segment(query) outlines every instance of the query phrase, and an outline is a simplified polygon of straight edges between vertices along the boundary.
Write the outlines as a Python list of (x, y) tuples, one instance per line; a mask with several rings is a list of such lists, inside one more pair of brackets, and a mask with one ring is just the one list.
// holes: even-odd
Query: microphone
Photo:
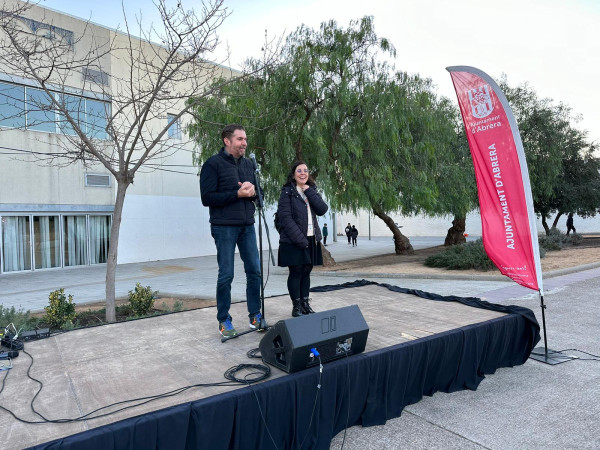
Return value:
[(12, 358), (16, 357), (20, 354), (19, 353), (18, 351), (8, 351), (6, 352), (1, 352), (0, 355), (0, 360)]
[(249, 155), (251, 160), (253, 164), (254, 170), (257, 171), (259, 170), (258, 167), (254, 152)]

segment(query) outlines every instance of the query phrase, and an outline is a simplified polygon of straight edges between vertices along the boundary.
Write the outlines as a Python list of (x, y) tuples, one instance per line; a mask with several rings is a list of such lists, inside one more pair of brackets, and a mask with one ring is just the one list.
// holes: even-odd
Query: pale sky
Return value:
[[(231, 51), (231, 66), (235, 68), (248, 56), (260, 57), (266, 29), (270, 38), (293, 32), (302, 23), (317, 29), (321, 22), (333, 19), (346, 28), (350, 20), (372, 15), (378, 36), (388, 38), (398, 51), (394, 63), (397, 69), (431, 78), (437, 87), (438, 93), (457, 101), (446, 66), (467, 65), (479, 68), (498, 81), (503, 72), (512, 86), (528, 81), (541, 97), (548, 97), (567, 104), (584, 117), (578, 128), (588, 130), (592, 140), (600, 142), (600, 96), (595, 85), (600, 79), (600, 0), (386, 0), (225, 0), (225, 5), (232, 11), (218, 32), (223, 43), (227, 43)], [(123, 23), (120, 0), (41, 0), (42, 5), (113, 28)], [(125, 0), (127, 14), (135, 14), (144, 8), (144, 20), (152, 21), (152, 0)], [(197, 8), (201, 0), (180, 0), (186, 9)]]

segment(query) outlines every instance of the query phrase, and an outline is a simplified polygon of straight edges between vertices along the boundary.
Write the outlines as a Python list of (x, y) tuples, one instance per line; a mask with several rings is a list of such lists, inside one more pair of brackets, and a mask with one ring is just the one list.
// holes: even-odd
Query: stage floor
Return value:
[[(224, 382), (224, 371), (237, 364), (255, 364), (261, 361), (245, 356), (249, 350), (257, 348), (264, 333), (250, 333), (222, 344), (217, 328), (215, 307), (68, 332), (25, 344), (25, 350), (34, 358), (30, 374), (44, 384), (34, 403), (34, 410), (49, 420), (75, 419), (104, 406), (130, 399), (152, 396), (195, 384)], [(312, 308), (321, 311), (357, 304), (370, 328), (365, 353), (502, 317), (504, 313), (464, 305), (460, 303), (429, 300), (411, 294), (394, 292), (382, 286), (370, 285), (354, 288), (312, 293)], [(160, 399), (103, 417), (68, 423), (22, 423), (4, 410), (0, 410), (0, 440), (5, 448), (24, 448), (172, 406), (247, 387), (213, 386), (192, 388), (177, 395)], [(40, 386), (26, 376), (32, 359), (22, 351), (14, 360), (12, 370), (0, 374), (5, 383), (0, 399), (0, 404), (22, 419), (33, 422), (42, 420), (29, 406)], [(290, 317), (291, 303), (288, 297), (279, 296), (265, 299), (266, 316), (270, 324)], [(247, 330), (246, 303), (237, 303), (230, 308), (237, 331)], [(272, 367), (270, 380), (291, 375)], [(120, 405), (99, 412), (103, 414), (124, 407)]]

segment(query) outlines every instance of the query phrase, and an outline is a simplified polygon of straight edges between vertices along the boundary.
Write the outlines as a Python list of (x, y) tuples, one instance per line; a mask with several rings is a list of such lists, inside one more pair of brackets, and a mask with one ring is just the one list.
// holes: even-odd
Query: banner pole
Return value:
[(548, 352), (547, 335), (546, 327), (545, 314), (545, 309), (546, 307), (544, 303), (544, 298), (542, 293), (540, 289), (539, 291), (540, 297), (540, 304), (542, 316), (542, 321), (544, 340), (545, 357), (547, 360), (548, 356)]

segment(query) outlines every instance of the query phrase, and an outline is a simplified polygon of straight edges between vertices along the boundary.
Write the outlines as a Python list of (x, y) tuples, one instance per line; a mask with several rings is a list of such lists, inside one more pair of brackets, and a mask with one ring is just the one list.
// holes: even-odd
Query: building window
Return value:
[[(60, 94), (60, 105), (66, 109), (71, 117), (85, 133), (84, 123), (85, 119), (85, 99), (77, 96)], [(57, 113), (59, 130), (64, 134), (75, 135), (75, 131), (72, 125), (64, 114)]]
[(34, 244), (34, 253), (35, 269), (41, 269), (59, 267), (61, 266), (60, 256), (60, 224), (58, 216), (33, 216), (33, 222)]
[(181, 129), (180, 118), (179, 118), (175, 120), (176, 115), (167, 114), (167, 119), (168, 123), (171, 123), (174, 119), (175, 121), (169, 126), (168, 131), (168, 137), (172, 139), (182, 140), (181, 139)]
[(29, 216), (2, 216), (1, 220), (2, 228), (2, 240), (3, 272), (31, 270), (30, 220)]
[(107, 127), (108, 119), (111, 115), (111, 106), (110, 102), (85, 98), (80, 96), (58, 93), (48, 94), (40, 89), (0, 82), (0, 126), (16, 128), (25, 128), (40, 131), (72, 135), (76, 134), (72, 125), (67, 119), (65, 115), (57, 111), (52, 99), (55, 99), (67, 110), (72, 118), (90, 138), (104, 140), (108, 139)]
[(26, 88), (27, 128), (35, 130), (56, 133), (56, 115), (52, 100), (47, 93), (41, 90), (32, 88)]
[(18, 86), (5, 83), (0, 83), (0, 126), (3, 126), (15, 128), (25, 128), (25, 113), (24, 89), (22, 86)]
[(90, 264), (107, 263), (109, 241), (111, 224), (111, 216), (102, 215), (104, 216), (89, 216), (89, 223), (90, 245)]
[(62, 215), (57, 213), (53, 215), (0, 216), (0, 273), (30, 270), (36, 270), (103, 263), (107, 263), (112, 214), (94, 214)]
[(101, 101), (86, 99), (86, 132), (91, 138), (105, 140), (109, 138), (106, 130), (107, 126), (107, 118), (111, 116), (111, 107), (109, 103)]
[(63, 221), (63, 225), (64, 235), (63, 239), (64, 245), (64, 262), (65, 266), (70, 266), (83, 265), (87, 264), (87, 241), (86, 216), (64, 216)]

